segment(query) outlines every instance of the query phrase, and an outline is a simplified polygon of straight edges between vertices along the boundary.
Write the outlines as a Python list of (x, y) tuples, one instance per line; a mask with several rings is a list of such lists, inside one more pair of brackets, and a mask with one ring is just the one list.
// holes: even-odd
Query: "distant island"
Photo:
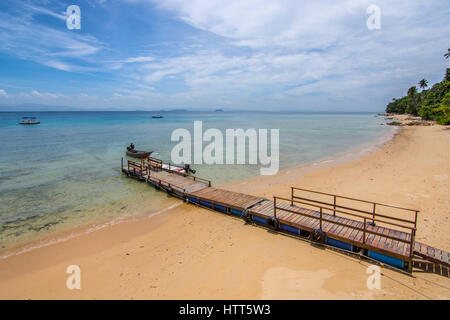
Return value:
[(149, 110), (141, 109), (129, 110), (125, 108), (117, 108), (111, 107), (97, 108), (93, 109), (76, 107), (68, 106), (57, 106), (41, 104), (23, 103), (24, 104), (12, 105), (0, 105), (0, 112), (151, 112), (155, 113), (168, 112), (190, 112), (186, 109), (156, 110)]
[(64, 106), (55, 106), (40, 104), (35, 104), (25, 103), (27, 104), (11, 105), (4, 105), (0, 106), (0, 112), (50, 112), (71, 111), (86, 111), (80, 108), (79, 108)]
[(224, 112), (224, 110), (222, 109), (217, 109), (213, 112)]
[(95, 111), (99, 112), (104, 111), (124, 111), (118, 108), (105, 108), (89, 109), (76, 107), (64, 106), (56, 106), (41, 104), (23, 103), (25, 104), (13, 105), (0, 105), (0, 112), (84, 112)]

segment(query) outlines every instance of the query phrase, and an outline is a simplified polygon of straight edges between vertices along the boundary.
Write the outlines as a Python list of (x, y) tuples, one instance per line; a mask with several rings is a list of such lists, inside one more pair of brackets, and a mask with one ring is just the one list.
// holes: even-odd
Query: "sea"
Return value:
[[(127, 144), (134, 143), (137, 149), (154, 151), (153, 156), (171, 162), (171, 151), (178, 142), (170, 139), (175, 129), (185, 129), (193, 133), (194, 121), (202, 121), (203, 129), (214, 128), (219, 129), (225, 138), (225, 129), (279, 129), (279, 165), (281, 170), (335, 158), (347, 153), (379, 143), (393, 134), (393, 128), (385, 125), (386, 120), (374, 113), (332, 113), (270, 112), (195, 112), (191, 111), (153, 112), (129, 112), (0, 112), (0, 256), (12, 248), (19, 248), (56, 234), (61, 234), (90, 225), (100, 225), (136, 217), (148, 216), (165, 210), (179, 202), (133, 179), (128, 179), (121, 174), (121, 159), (127, 160), (125, 153)], [(193, 164), (196, 175), (209, 179), (216, 185), (248, 179), (260, 174), (260, 164), (225, 164), (221, 165)], [(28, 126), (18, 124), (23, 116), (36, 116), (41, 124)], [(152, 118), (157, 114), (162, 114), (163, 118)]]

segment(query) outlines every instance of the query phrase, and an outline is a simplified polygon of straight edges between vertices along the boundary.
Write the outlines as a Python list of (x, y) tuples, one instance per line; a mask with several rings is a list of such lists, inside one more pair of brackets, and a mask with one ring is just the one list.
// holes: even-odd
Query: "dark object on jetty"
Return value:
[(321, 229), (317, 228), (317, 229), (312, 230), (310, 234), (310, 240), (323, 244), (325, 243), (326, 239), (326, 237), (324, 233)]
[(196, 170), (192, 169), (189, 164), (185, 164), (184, 167), (184, 171), (185, 169), (186, 173), (190, 173), (195, 174), (196, 172)]

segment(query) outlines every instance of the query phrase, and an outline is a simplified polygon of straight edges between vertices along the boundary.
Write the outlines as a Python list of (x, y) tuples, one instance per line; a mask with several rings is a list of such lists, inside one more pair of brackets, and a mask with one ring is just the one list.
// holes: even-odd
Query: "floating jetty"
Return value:
[(159, 159), (150, 157), (139, 162), (127, 160), (126, 165), (122, 157), (122, 173), (130, 177), (137, 179), (184, 201), (195, 205), (242, 218), (246, 221), (284, 233), (304, 238), (354, 254), (367, 257), (398, 269), (412, 273), (414, 268), (450, 277), (450, 254), (428, 245), (415, 241), (419, 211), (380, 203), (299, 188), (291, 187), (289, 198), (277, 197), (270, 199), (212, 187), (210, 180), (172, 170), (170, 164), (165, 164)]

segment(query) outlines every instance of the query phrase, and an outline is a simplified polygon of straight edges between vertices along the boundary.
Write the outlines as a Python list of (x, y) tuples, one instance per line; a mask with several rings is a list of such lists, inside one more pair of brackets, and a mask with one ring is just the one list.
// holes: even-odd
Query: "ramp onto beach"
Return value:
[(414, 255), (413, 266), (424, 271), (429, 272), (436, 273), (450, 278), (450, 253), (441, 250), (425, 244), (415, 241), (414, 246)]
[(189, 203), (239, 217), (251, 222), (280, 232), (308, 238), (313, 241), (365, 256), (391, 266), (411, 272), (416, 268), (450, 277), (450, 254), (414, 240), (417, 229), (417, 216), (420, 211), (385, 204), (304, 189), (292, 187), (290, 198), (275, 197), (271, 200), (265, 198), (217, 188), (211, 186), (211, 181), (198, 177), (165, 168), (161, 164), (157, 166), (141, 161), (141, 163), (130, 161), (124, 166), (122, 160), (122, 173), (149, 184)]

